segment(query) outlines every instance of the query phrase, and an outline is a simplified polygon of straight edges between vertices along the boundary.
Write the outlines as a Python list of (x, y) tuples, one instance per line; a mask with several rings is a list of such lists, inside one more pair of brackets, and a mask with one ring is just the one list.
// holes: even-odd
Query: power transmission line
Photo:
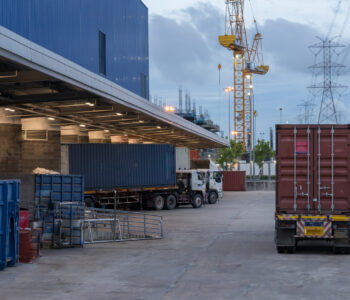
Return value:
[(314, 54), (316, 63), (310, 67), (313, 71), (313, 75), (316, 77), (322, 75), (323, 80), (319, 82), (316, 82), (309, 87), (312, 91), (314, 98), (321, 97), (321, 103), (318, 118), (318, 123), (339, 123), (339, 113), (336, 108), (336, 94), (339, 98), (344, 90), (347, 87), (337, 83), (333, 78), (341, 73), (341, 69), (345, 68), (345, 66), (337, 63), (333, 55), (340, 55), (340, 54), (346, 46), (336, 42), (332, 39), (327, 38), (325, 39), (318, 38), (320, 42), (309, 47)]

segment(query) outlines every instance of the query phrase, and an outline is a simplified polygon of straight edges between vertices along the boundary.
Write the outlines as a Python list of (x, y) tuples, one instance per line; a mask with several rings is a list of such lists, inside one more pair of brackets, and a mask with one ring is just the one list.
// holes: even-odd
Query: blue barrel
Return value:
[(6, 181), (0, 181), (0, 270), (2, 270), (8, 266), (12, 266), (18, 261), (19, 257), (19, 215), (20, 211), (19, 207), (20, 199), (20, 180), (8, 180)]

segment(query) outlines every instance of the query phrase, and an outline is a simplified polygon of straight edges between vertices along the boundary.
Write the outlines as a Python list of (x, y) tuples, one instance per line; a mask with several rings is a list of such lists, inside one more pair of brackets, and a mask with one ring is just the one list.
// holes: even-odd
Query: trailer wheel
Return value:
[(350, 248), (348, 247), (344, 247), (334, 246), (333, 249), (333, 253), (336, 254), (350, 254)]
[(85, 205), (86, 207), (95, 208), (95, 202), (93, 198), (91, 197), (87, 197), (83, 200), (85, 200)]
[(160, 195), (156, 195), (155, 197), (154, 195), (153, 202), (155, 210), (162, 210), (164, 207), (164, 198)]
[(200, 208), (203, 204), (203, 199), (202, 195), (198, 194), (195, 194), (193, 198), (192, 203), (193, 208)]
[(172, 195), (168, 195), (165, 202), (165, 209), (170, 210), (175, 209), (177, 205), (177, 200), (175, 196), (175, 195), (170, 194)]
[(292, 254), (296, 252), (296, 247), (294, 246), (277, 246), (276, 249), (277, 247), (277, 252), (281, 254)]
[(211, 204), (216, 204), (218, 199), (218, 196), (216, 192), (215, 191), (211, 191), (209, 194), (208, 199), (208, 203)]

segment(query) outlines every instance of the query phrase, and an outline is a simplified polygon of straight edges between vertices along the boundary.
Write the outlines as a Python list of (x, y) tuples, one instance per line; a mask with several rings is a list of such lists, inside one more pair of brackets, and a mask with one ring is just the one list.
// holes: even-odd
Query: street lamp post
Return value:
[(230, 143), (231, 139), (231, 100), (230, 93), (234, 91), (234, 88), (232, 87), (228, 87), (223, 90), (227, 93), (228, 93), (228, 106), (229, 118), (228, 122), (229, 126), (228, 131), (228, 138)]
[(257, 113), (255, 110), (255, 96), (253, 91), (252, 95), (253, 111), (253, 174), (254, 190), (256, 190), (256, 186), (255, 177), (256, 176), (255, 171), (256, 158), (255, 153), (256, 135), (256, 119)]

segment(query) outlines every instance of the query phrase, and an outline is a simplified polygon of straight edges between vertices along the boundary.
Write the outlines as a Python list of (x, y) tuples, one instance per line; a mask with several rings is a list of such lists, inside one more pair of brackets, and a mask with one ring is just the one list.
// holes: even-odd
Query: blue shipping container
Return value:
[(176, 181), (175, 147), (171, 145), (135, 145), (113, 144), (82, 144), (78, 145), (69, 145), (69, 166), (70, 174), (79, 174), (84, 176), (86, 190), (92, 190), (123, 188), (165, 187), (175, 185)]
[(31, 41), (66, 58), (95, 73), (101, 75), (127, 89), (145, 98), (149, 99), (149, 59), (148, 36), (148, 10), (141, 0), (25, 0), (0, 0), (0, 25), (5, 27)]
[(19, 213), (20, 191), (20, 181), (16, 180), (10, 180), (6, 181), (0, 181), (0, 270), (4, 269), (7, 266), (12, 266), (18, 261), (19, 257)]

